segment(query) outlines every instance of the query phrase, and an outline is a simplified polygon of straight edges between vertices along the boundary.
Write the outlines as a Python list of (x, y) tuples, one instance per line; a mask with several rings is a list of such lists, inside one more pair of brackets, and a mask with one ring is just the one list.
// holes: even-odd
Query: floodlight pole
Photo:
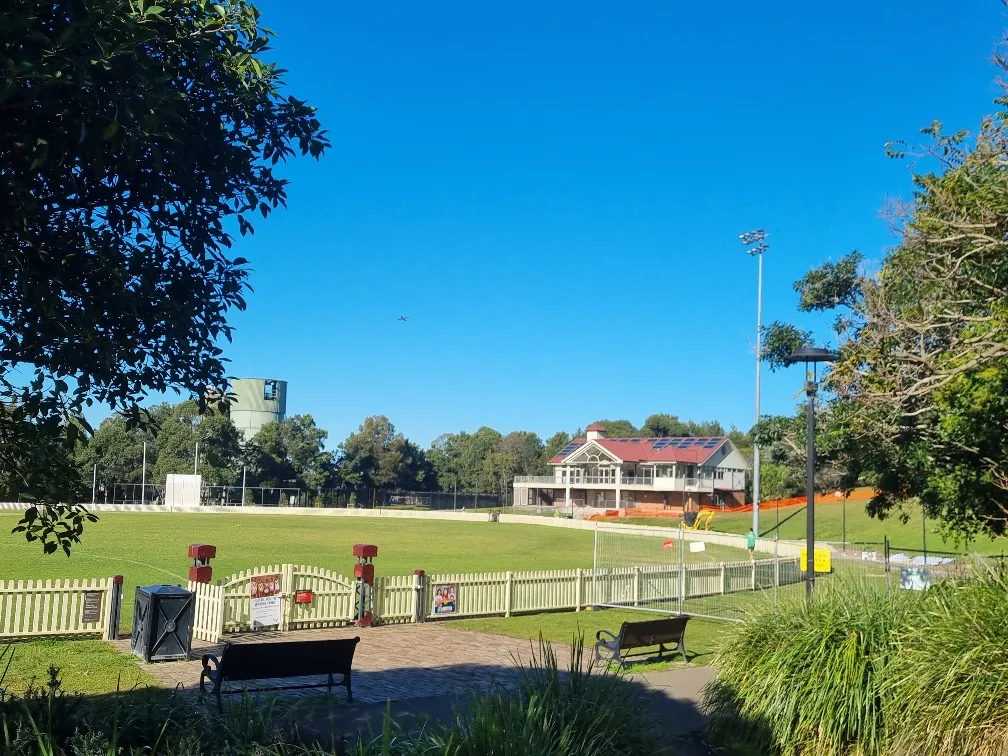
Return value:
[[(756, 365), (755, 392), (755, 422), (759, 423), (760, 415), (761, 385), (761, 364), (762, 356), (761, 352), (762, 330), (761, 326), (762, 312), (763, 253), (761, 249), (756, 255), (758, 259), (758, 283), (757, 316)], [(753, 455), (754, 474), (753, 483), (753, 503), (752, 522), (753, 532), (759, 536), (760, 472), (760, 450), (758, 444), (754, 444)]]
[(147, 444), (145, 440), (143, 443), (143, 451), (141, 495), (141, 505), (145, 504), (145, 495), (146, 473), (146, 460)]
[[(761, 411), (760, 406), (761, 396), (762, 326), (763, 253), (770, 247), (765, 242), (769, 235), (762, 229), (758, 229), (739, 235), (740, 242), (747, 248), (747, 253), (758, 258), (757, 320), (755, 395), (755, 423), (759, 422)], [(752, 527), (754, 533), (760, 535), (759, 525), (760, 483), (761, 476), (760, 463), (760, 450), (758, 444), (754, 444), (753, 455), (753, 494)]]

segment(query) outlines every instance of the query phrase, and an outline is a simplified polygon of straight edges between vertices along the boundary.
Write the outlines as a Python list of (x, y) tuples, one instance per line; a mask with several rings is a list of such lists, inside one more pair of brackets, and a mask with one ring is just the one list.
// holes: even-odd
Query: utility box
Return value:
[(195, 601), (195, 594), (186, 589), (171, 585), (157, 585), (136, 588), (131, 646), (132, 653), (147, 662), (177, 660), (189, 659), (193, 632)]

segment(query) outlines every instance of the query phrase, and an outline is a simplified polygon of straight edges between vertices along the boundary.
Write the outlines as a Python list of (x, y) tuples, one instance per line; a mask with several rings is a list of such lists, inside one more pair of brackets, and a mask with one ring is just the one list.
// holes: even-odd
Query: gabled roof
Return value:
[(596, 431), (605, 432), (605, 426), (598, 422), (594, 422), (586, 428), (586, 431)]
[[(600, 438), (592, 441), (608, 451), (624, 462), (680, 462), (690, 464), (701, 464), (707, 459), (728, 440), (726, 436), (714, 437), (633, 438)], [(561, 464), (570, 455), (586, 443), (586, 439), (578, 438), (569, 444), (550, 460), (550, 464)]]

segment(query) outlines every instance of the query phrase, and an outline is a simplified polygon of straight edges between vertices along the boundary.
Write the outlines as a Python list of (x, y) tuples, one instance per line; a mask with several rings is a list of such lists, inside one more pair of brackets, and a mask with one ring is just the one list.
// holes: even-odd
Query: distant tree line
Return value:
[[(327, 449), (328, 432), (318, 426), (310, 414), (298, 415), (264, 425), (252, 439), (245, 440), (228, 416), (227, 405), (209, 407), (201, 413), (196, 401), (191, 400), (172, 405), (165, 403), (149, 409), (139, 423), (117, 413), (103, 421), (91, 437), (79, 441), (72, 455), (86, 488), (94, 479), (102, 491), (140, 482), (146, 453), (146, 483), (163, 483), (167, 474), (191, 474), (196, 469), (206, 485), (291, 488), (307, 491), (355, 489), (500, 493), (509, 490), (515, 475), (543, 475), (549, 473), (549, 460), (575, 437), (584, 436), (584, 430), (560, 431), (543, 440), (536, 432), (518, 430), (505, 434), (489, 427), (439, 435), (427, 450), (402, 435), (385, 415), (370, 416), (334, 449)], [(649, 416), (639, 428), (626, 419), (602, 420), (610, 437), (653, 437), (725, 435), (726, 431), (718, 422), (697, 422), (662, 413)], [(745, 453), (751, 450), (749, 435), (733, 429), (728, 434)], [(6, 496), (18, 495), (8, 481), (0, 481), (0, 486), (7, 484)]]

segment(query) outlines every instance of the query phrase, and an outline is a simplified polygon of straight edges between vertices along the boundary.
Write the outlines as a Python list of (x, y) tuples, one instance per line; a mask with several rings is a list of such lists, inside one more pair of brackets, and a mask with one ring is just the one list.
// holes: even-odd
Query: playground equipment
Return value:
[(683, 527), (688, 530), (697, 531), (701, 529), (709, 531), (715, 512), (714, 510), (703, 510), (699, 512), (689, 511), (684, 513), (683, 520)]

